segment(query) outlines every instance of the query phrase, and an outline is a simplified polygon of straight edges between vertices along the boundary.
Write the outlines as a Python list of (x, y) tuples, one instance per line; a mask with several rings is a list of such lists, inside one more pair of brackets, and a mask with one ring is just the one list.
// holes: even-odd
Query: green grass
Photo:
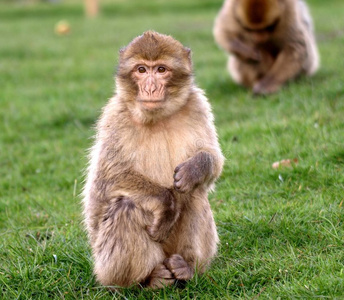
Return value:
[[(253, 98), (249, 92), (231, 82), (225, 68), (226, 56), (214, 43), (211, 31), (214, 18), (221, 4), (221, 0), (129, 1), (104, 1), (101, 17), (93, 20), (84, 19), (82, 6), (76, 2), (53, 4), (41, 2), (25, 5), (9, 0), (0, 4), (0, 298), (5, 299), (217, 299), (247, 299), (344, 298), (344, 234), (343, 229), (344, 201), (344, 62), (343, 57), (344, 19), (339, 12), (344, 11), (344, 2), (340, 0), (324, 1), (318, 0), (308, 1), (316, 24), (322, 67), (314, 78), (302, 79), (288, 85), (277, 95)], [(210, 198), (221, 240), (218, 255), (207, 274), (192, 279), (184, 289), (172, 287), (159, 291), (124, 289), (112, 294), (96, 283), (92, 273), (90, 250), (81, 222), (80, 192), (86, 160), (86, 149), (92, 144), (93, 124), (114, 88), (113, 76), (118, 57), (118, 49), (149, 28), (172, 35), (192, 49), (196, 80), (206, 92), (213, 106), (221, 145), (227, 159), (223, 174)], [(54, 35), (54, 25), (61, 19), (69, 20), (72, 31), (67, 37)], [(286, 158), (298, 158), (299, 164), (293, 168), (273, 170), (271, 163)]]

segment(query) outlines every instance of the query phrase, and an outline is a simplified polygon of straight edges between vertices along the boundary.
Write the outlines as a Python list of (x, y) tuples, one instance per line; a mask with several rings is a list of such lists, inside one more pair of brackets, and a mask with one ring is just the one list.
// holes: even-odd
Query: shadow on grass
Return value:
[(343, 165), (344, 163), (344, 150), (341, 149), (341, 150), (336, 151), (325, 157), (323, 161), (326, 163), (331, 164), (339, 165)]

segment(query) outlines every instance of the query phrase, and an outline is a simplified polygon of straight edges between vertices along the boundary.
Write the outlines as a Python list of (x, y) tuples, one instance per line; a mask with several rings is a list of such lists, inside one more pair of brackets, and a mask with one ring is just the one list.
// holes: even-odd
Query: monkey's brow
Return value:
[(163, 66), (167, 68), (168, 69), (172, 69), (171, 66), (175, 63), (169, 59), (162, 59), (150, 61), (151, 60), (139, 59), (135, 59), (134, 58), (135, 62), (132, 66), (133, 69), (143, 65), (150, 67)]
[(159, 58), (151, 60), (152, 59), (143, 58), (145, 57), (141, 54), (139, 54), (135, 53), (135, 54), (130, 55), (124, 59), (127, 60), (143, 61), (150, 62), (164, 62), (174, 60), (180, 60), (180, 55), (178, 54), (169, 53), (169, 54), (160, 55)]

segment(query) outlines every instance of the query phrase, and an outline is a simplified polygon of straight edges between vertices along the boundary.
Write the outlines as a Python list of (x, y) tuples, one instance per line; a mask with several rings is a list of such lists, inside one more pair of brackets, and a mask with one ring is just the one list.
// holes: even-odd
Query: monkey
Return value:
[(295, 78), (302, 74), (310, 76), (316, 72), (320, 63), (314, 32), (313, 22), (306, 3), (301, 0), (226, 0), (216, 18), (213, 29), (215, 40), (229, 55), (227, 67), (233, 81), (252, 90), (254, 94), (269, 94), (277, 92), (286, 82)]
[(214, 187), (214, 182), (220, 175), (223, 167), (224, 159), (219, 144), (210, 104), (205, 94), (194, 82), (191, 54), (191, 50), (170, 36), (150, 30), (135, 38), (125, 47), (120, 50), (118, 67), (115, 79), (116, 90), (114, 95), (105, 106), (97, 123), (95, 140), (90, 152), (90, 159), (83, 192), (83, 208), (84, 218), (91, 246), (94, 263), (94, 271), (97, 281), (104, 286), (129, 287), (138, 285), (149, 288), (159, 288), (191, 279), (196, 271), (202, 273), (207, 269), (216, 253), (219, 240), (214, 219), (208, 199), (208, 194)]

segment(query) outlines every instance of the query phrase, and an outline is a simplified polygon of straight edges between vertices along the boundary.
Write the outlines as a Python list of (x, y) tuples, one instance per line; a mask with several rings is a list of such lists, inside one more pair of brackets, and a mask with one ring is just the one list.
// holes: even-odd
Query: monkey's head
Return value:
[(148, 31), (136, 38), (126, 47), (120, 50), (120, 57), (117, 78), (117, 91), (130, 110), (137, 116), (144, 121), (151, 121), (158, 118), (166, 117), (173, 114), (185, 105), (190, 94), (193, 81), (191, 57), (191, 51), (176, 40), (169, 36), (161, 34), (152, 31)]
[(267, 41), (275, 30), (278, 25), (284, 10), (284, 1), (280, 0), (237, 0), (235, 4), (234, 11), (235, 17), (240, 25), (242, 27), (255, 43), (263, 43)]

